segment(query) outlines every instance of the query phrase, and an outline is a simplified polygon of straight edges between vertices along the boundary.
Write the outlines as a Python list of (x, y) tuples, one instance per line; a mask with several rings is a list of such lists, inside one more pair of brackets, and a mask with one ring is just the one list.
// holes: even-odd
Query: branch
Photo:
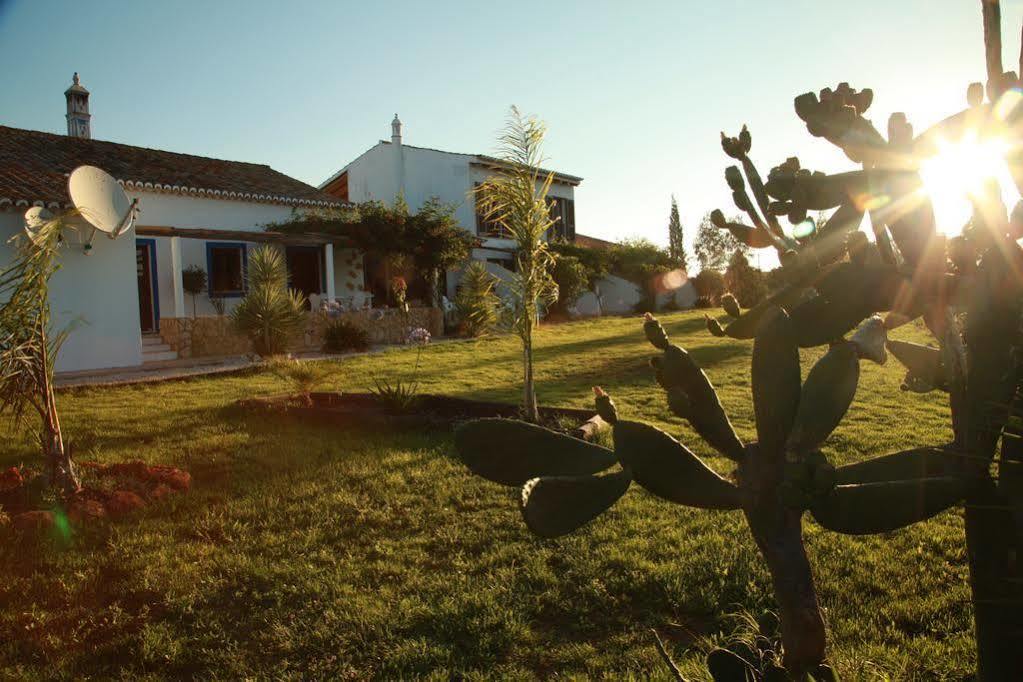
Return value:
[(650, 630), (654, 637), (656, 647), (662, 659), (668, 667), (674, 678), (677, 682), (688, 682), (670, 656), (665, 647), (661, 639), (655, 629)]

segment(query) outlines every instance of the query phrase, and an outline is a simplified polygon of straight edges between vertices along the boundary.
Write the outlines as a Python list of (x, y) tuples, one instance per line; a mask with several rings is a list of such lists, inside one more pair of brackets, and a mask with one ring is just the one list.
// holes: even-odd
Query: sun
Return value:
[(1010, 208), (1020, 197), (1011, 177), (1005, 158), (1008, 148), (1007, 143), (1000, 138), (978, 139), (975, 133), (969, 132), (960, 139), (954, 142), (938, 140), (936, 154), (920, 163), (920, 174), (924, 188), (932, 201), (938, 231), (950, 235), (959, 234), (962, 227), (970, 218), (972, 209), (969, 197), (978, 193), (989, 179), (995, 179), (1001, 188), (1003, 199)]

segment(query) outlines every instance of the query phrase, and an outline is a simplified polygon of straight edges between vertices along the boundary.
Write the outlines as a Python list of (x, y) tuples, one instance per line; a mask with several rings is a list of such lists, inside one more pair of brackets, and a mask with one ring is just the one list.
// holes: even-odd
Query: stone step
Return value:
[(165, 345), (162, 338), (158, 335), (154, 334), (143, 334), (142, 337), (142, 343), (143, 347)]
[(178, 354), (167, 346), (165, 350), (159, 350), (151, 351), (147, 349), (143, 353), (143, 363), (157, 362), (161, 362), (169, 360), (174, 360), (178, 358)]

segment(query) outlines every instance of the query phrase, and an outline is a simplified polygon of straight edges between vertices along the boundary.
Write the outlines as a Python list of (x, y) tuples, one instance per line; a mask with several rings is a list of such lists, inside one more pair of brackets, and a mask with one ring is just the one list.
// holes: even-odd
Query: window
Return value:
[(548, 197), (550, 215), (551, 219), (555, 221), (553, 226), (549, 229), (549, 238), (552, 239), (560, 238), (570, 242), (574, 241), (575, 231), (574, 200), (558, 197)]
[[(497, 222), (492, 220), (487, 219), (482, 209), (480, 196), (476, 193), (476, 217), (477, 235), (482, 237), (505, 238), (509, 238), (510, 236), (507, 230)], [(479, 189), (480, 183), (475, 183), (475, 187)]]
[(244, 295), (247, 260), (246, 247), (244, 243), (212, 242), (206, 242), (207, 256), (208, 288), (210, 296), (219, 297), (239, 297)]

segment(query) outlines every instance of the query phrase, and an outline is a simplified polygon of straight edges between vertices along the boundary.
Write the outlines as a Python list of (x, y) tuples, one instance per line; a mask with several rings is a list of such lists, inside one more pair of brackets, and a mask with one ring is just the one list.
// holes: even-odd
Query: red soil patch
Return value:
[[(151, 466), (139, 460), (105, 465), (94, 462), (79, 463), (84, 486), (65, 501), (64, 507), (69, 520), (74, 524), (79, 525), (109, 518), (121, 518), (142, 508), (150, 501), (163, 500), (174, 494), (186, 491), (192, 486), (190, 473), (174, 467), (155, 465)], [(13, 467), (0, 473), (0, 522), (8, 518), (9, 524), (0, 523), (0, 528), (7, 524), (14, 530), (25, 533), (40, 534), (52, 528), (56, 522), (55, 511), (36, 509), (42, 503), (39, 492), (43, 489), (40, 474)]]

